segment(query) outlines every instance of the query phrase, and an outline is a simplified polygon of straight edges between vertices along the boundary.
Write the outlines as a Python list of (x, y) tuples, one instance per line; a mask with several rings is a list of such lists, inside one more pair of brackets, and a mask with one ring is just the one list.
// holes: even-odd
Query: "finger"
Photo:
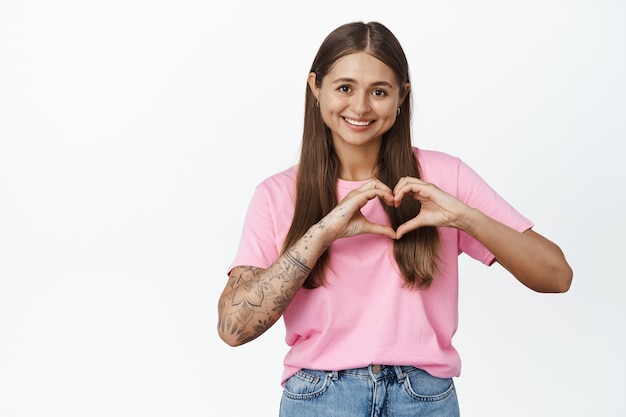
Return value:
[(374, 179), (365, 184), (358, 189), (364, 190), (371, 189), (381, 190), (387, 194), (377, 196), (381, 197), (388, 205), (394, 205), (393, 192), (390, 187), (378, 179)]
[(386, 188), (382, 190), (376, 189), (383, 192), (377, 195), (377, 196), (383, 200), (387, 205), (391, 206), (395, 206), (395, 198), (393, 193), (390, 188), (389, 188), (385, 186)]
[(394, 205), (399, 206), (403, 198), (407, 195), (411, 195), (417, 199), (420, 195), (421, 191), (424, 189), (425, 183), (416, 179), (412, 179), (416, 181), (411, 181), (407, 180), (400, 183), (394, 188)]
[[(379, 185), (372, 184), (368, 187), (372, 187), (361, 191), (354, 196), (359, 199), (363, 199), (361, 207), (368, 201), (376, 197), (382, 198), (387, 204), (392, 205), (394, 204), (394, 197), (391, 191), (388, 187), (383, 188), (379, 188), (378, 189)], [(376, 186), (376, 188), (373, 187)]]
[(361, 193), (362, 192), (370, 190), (374, 190), (374, 189), (386, 192), (392, 194), (392, 190), (385, 184), (379, 180), (375, 179), (367, 182), (355, 189), (348, 193), (348, 196)]
[(363, 184), (359, 187), (353, 191), (357, 191), (377, 188), (379, 189), (383, 189), (387, 190), (391, 192), (391, 189), (384, 183), (378, 179), (371, 179)]
[(375, 186), (375, 188), (379, 188), (387, 191), (391, 193), (392, 191), (390, 187), (378, 179), (375, 179), (370, 182), (373, 182)]
[(367, 222), (364, 229), (365, 233), (376, 234), (386, 236), (391, 238), (395, 240), (397, 238), (397, 234), (395, 230), (389, 226), (384, 225), (375, 223)]

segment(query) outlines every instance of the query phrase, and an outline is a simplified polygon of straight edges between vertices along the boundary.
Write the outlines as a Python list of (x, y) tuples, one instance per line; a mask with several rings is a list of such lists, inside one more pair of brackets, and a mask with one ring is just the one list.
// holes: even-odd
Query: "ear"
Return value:
[(319, 100), (319, 89), (316, 83), (317, 79), (316, 78), (316, 74), (312, 71), (308, 76), (307, 81), (308, 85), (312, 92), (315, 97)]
[(406, 82), (404, 86), (404, 90), (401, 96), (400, 102), (400, 106), (402, 104), (408, 95), (410, 91), (410, 83)]

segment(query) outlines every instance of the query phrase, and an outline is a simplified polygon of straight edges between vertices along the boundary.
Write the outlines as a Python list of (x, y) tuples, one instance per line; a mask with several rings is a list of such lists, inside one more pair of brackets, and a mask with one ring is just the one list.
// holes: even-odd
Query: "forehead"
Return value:
[(345, 56), (337, 60), (325, 78), (331, 83), (341, 79), (351, 79), (355, 82), (367, 84), (383, 82), (386, 82), (395, 86), (396, 82), (395, 74), (391, 68), (377, 58), (365, 52), (357, 52)]

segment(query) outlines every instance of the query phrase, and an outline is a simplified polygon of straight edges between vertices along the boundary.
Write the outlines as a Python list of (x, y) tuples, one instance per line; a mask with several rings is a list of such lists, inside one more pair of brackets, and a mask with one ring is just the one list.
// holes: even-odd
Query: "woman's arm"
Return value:
[(228, 281), (220, 297), (218, 305), (218, 334), (229, 345), (236, 346), (249, 342), (263, 333), (273, 325), (280, 317), (306, 279), (317, 260), (327, 247), (322, 246), (320, 236), (323, 230), (316, 224), (291, 248), (284, 253), (276, 262), (267, 269), (245, 266), (235, 267), (230, 273)]
[(378, 197), (393, 206), (393, 196), (390, 189), (378, 180), (373, 180), (348, 194), (332, 211), (319, 222), (311, 227), (306, 234), (266, 269), (247, 266), (234, 267), (218, 302), (218, 333), (225, 342), (232, 346), (237, 346), (248, 342), (259, 336), (272, 326), (281, 316), (307, 277), (320, 256), (335, 239), (366, 233), (380, 234), (395, 238), (396, 232), (389, 226), (370, 223), (359, 211), (369, 200)]
[(418, 216), (397, 228), (397, 238), (411, 230), (424, 226), (453, 227), (464, 231), (479, 241), (493, 254), (499, 262), (521, 282), (528, 287), (539, 292), (564, 292), (569, 289), (573, 273), (561, 250), (557, 245), (530, 229), (521, 233), (491, 218), (480, 211), (470, 207), (451, 195), (441, 190), (433, 184), (427, 183), (415, 178), (405, 177), (400, 180), (394, 191), (395, 205), (400, 205), (403, 197), (409, 195), (422, 203), (422, 208)]
[(477, 210), (472, 209), (467, 211), (463, 219), (461, 228), (479, 241), (496, 257), (497, 261), (501, 264), (522, 283), (534, 291), (550, 293), (567, 291), (571, 284), (573, 273), (561, 250), (557, 245), (531, 229), (521, 233), (496, 221)]

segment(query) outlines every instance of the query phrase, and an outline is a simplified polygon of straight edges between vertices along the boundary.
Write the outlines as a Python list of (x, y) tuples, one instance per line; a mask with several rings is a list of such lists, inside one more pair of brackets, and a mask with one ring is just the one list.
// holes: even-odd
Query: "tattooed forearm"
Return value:
[(250, 334), (250, 330), (254, 329), (256, 334), (260, 334), (258, 323), (264, 323), (269, 328), (276, 320), (264, 307), (265, 298), (271, 298), (277, 291), (268, 282), (257, 279), (263, 270), (259, 268), (247, 267), (239, 267), (234, 269), (229, 280), (228, 286), (231, 290), (228, 297), (223, 296), (220, 305), (220, 330), (227, 332), (232, 336), (236, 336), (237, 340), (243, 343), (257, 336)]
[(225, 335), (237, 345), (246, 343), (262, 334), (278, 320), (293, 298), (310, 272), (310, 269), (295, 250), (290, 250), (275, 264), (266, 270), (252, 267), (237, 267), (232, 270), (226, 292), (223, 293), (219, 303), (219, 318), (218, 327), (220, 334)]
[(324, 229), (318, 226), (313, 227), (292, 247), (284, 253), (280, 257), (275, 263), (266, 269), (246, 266), (235, 267), (231, 272), (229, 281), (220, 298), (218, 305), (219, 314), (218, 331), (223, 340), (232, 345), (240, 345), (256, 338), (272, 326), (282, 315), (310, 273), (312, 266), (326, 248), (318, 233)]
[(300, 257), (298, 253), (294, 251), (288, 250), (290, 251), (285, 252), (284, 255), (286, 259), (289, 263), (297, 268), (303, 273), (307, 275), (311, 272), (310, 268), (306, 266), (305, 261), (303, 261), (299, 259)]

